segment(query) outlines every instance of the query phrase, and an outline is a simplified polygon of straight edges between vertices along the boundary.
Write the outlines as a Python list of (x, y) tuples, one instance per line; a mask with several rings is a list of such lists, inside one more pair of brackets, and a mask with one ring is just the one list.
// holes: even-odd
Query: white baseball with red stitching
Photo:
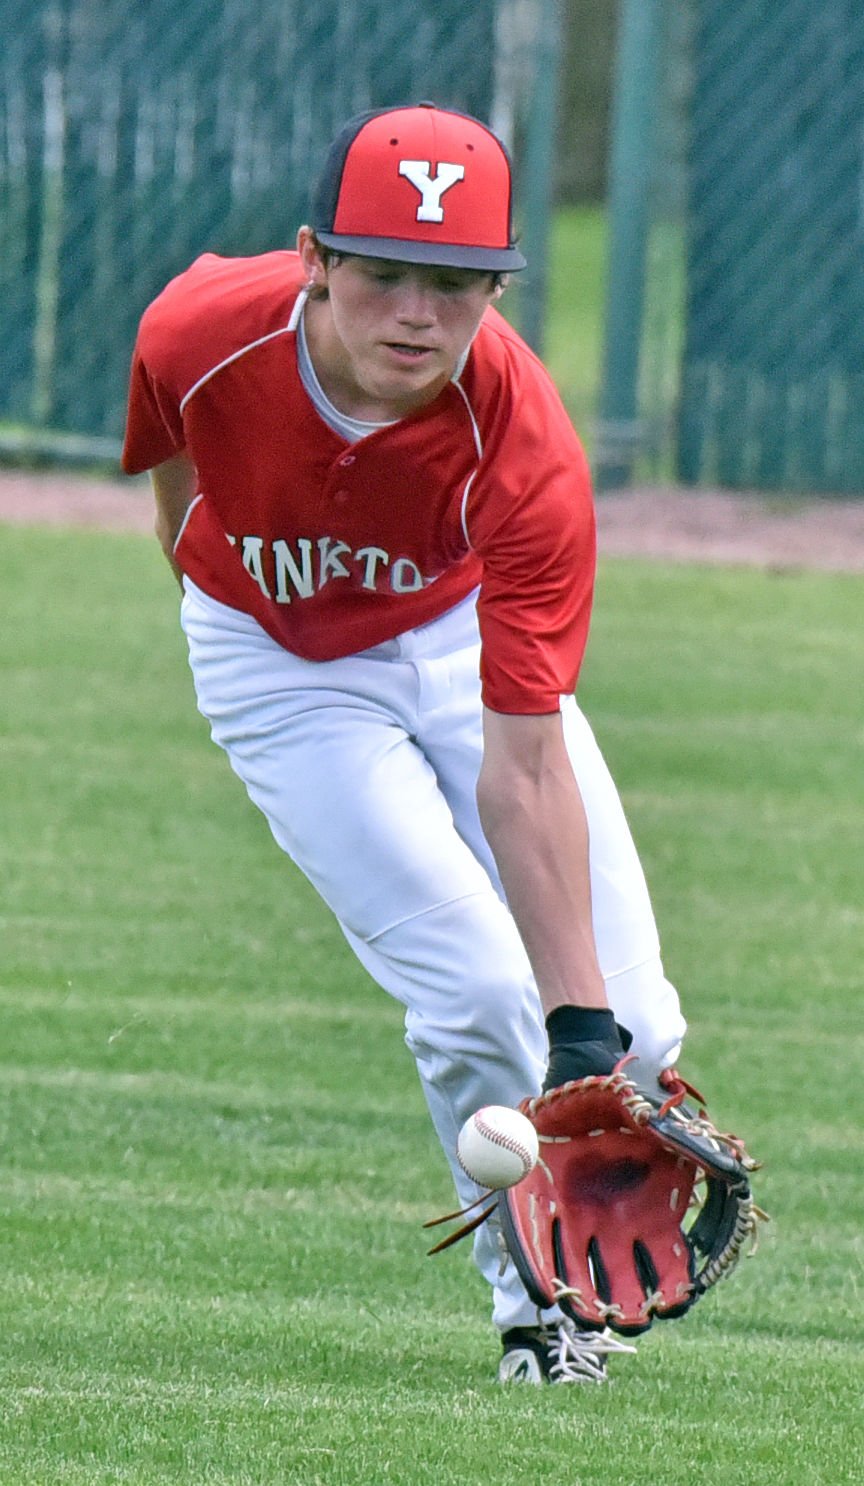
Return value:
[(466, 1121), (458, 1135), (457, 1156), (464, 1170), (478, 1185), (495, 1190), (511, 1187), (523, 1179), (535, 1166), (540, 1151), (537, 1134), (531, 1122), (517, 1110), (501, 1106), (484, 1106)]

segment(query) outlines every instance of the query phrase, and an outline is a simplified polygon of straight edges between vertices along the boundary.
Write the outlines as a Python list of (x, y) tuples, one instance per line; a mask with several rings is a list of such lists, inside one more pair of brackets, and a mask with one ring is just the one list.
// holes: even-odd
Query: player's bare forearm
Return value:
[(197, 476), (194, 464), (185, 454), (180, 454), (152, 469), (150, 475), (156, 504), (155, 531), (161, 547), (178, 581), (182, 585), (182, 573), (174, 557), (174, 548), (190, 504), (196, 493)]
[(587, 824), (584, 807), (565, 746), (560, 715), (536, 716), (503, 715), (484, 711), (484, 759), (478, 783), (478, 802), (483, 828), (496, 860), (509, 904), (531, 962), (545, 1015), (562, 1005), (603, 1008), (608, 1005), (602, 974), (598, 963), (592, 923)]

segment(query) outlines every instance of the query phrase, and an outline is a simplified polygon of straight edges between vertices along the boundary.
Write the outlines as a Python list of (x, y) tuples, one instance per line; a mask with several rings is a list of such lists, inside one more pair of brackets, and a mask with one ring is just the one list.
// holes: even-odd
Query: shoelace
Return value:
[(550, 1381), (561, 1382), (589, 1380), (601, 1383), (605, 1378), (605, 1358), (611, 1354), (636, 1354), (636, 1348), (621, 1341), (607, 1329), (601, 1332), (580, 1331), (572, 1322), (564, 1321), (545, 1329), (543, 1341), (552, 1359), (549, 1366)]

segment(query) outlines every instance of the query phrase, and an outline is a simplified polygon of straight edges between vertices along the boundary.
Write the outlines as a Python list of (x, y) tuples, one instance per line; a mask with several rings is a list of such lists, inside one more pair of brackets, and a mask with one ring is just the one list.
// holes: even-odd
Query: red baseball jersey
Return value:
[(558, 710), (560, 696), (574, 689), (588, 632), (595, 566), (594, 512), (586, 457), (547, 371), (497, 311), (487, 311), (461, 374), (428, 406), (351, 444), (329, 427), (314, 408), (298, 373), (295, 306), (304, 280), (296, 253), (275, 252), (241, 260), (206, 254), (170, 283), (143, 315), (133, 360), (123, 466), (130, 475), (150, 469), (184, 450), (198, 469), (198, 491), (176, 545), (176, 561), (193, 582), (217, 600), (253, 615), (274, 640), (300, 656), (319, 662), (359, 651), (436, 618), (479, 586), (483, 702), (500, 713), (538, 714)]

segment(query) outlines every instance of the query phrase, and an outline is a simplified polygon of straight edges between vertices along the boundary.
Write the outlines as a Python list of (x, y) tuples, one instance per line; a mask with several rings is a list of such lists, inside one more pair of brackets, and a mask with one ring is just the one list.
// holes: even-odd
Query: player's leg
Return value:
[[(432, 1118), (462, 1199), (469, 1202), (478, 1192), (458, 1166), (455, 1139), (463, 1121), (484, 1103), (514, 1104), (539, 1090), (545, 1059), (545, 1035), (535, 986), (514, 922), (480, 862), (458, 832), (431, 765), (414, 740), (420, 724), (418, 674), (414, 662), (400, 659), (398, 646), (343, 661), (314, 666), (284, 652), (246, 618), (190, 595), (184, 603), (184, 620), (200, 708), (251, 797), (265, 815), (278, 844), (295, 860), (335, 913), (355, 951), (377, 981), (406, 1006), (407, 1043), (415, 1057)], [(494, 1289), (496, 1318), (501, 1325), (525, 1324), (537, 1315), (510, 1265), (503, 1275), (493, 1230), (480, 1235), (476, 1259)]]
[[(372, 977), (406, 1005), (406, 1043), (414, 1058), (424, 1095), (461, 1204), (468, 1206), (481, 1192), (460, 1166), (455, 1152), (458, 1133), (465, 1120), (486, 1103), (515, 1107), (524, 1098), (540, 1091), (546, 1060), (546, 1039), (539, 1002), (527, 957), (510, 914), (494, 892), (439, 905), (366, 941), (346, 930), (348, 941)], [(501, 1329), (535, 1324), (538, 1316), (510, 1262), (503, 1266), (498, 1224), (494, 1219), (478, 1230), (474, 1242), (474, 1260), (493, 1290), (493, 1322)]]

